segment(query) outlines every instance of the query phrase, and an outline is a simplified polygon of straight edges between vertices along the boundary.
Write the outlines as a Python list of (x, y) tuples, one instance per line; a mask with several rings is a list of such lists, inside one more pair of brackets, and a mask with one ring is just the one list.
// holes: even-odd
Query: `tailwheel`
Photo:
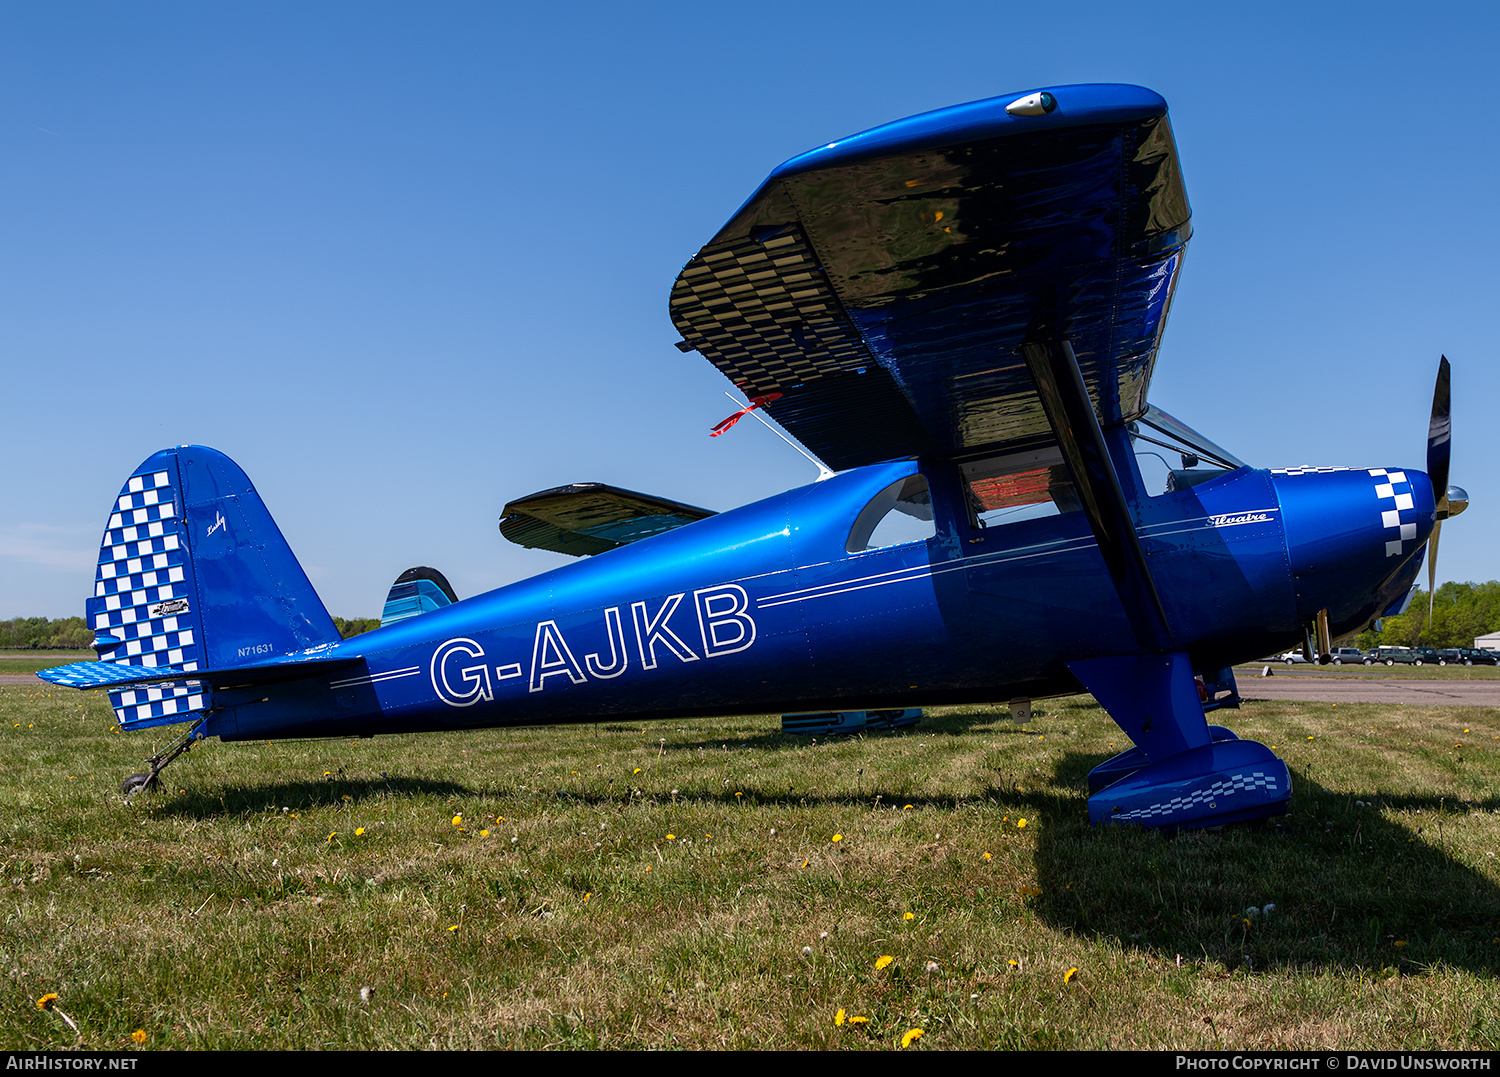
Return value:
[(192, 725), (187, 731), (161, 751), (147, 759), (149, 771), (129, 776), (119, 787), (120, 793), (128, 799), (156, 784), (158, 776), (165, 767), (179, 755), (190, 750), (195, 740), (200, 739), (204, 736), (202, 731), (208, 722), (206, 716)]
[(152, 785), (155, 780), (155, 775), (148, 773), (139, 773), (131, 776), (121, 783), (119, 789), (121, 794), (128, 798)]

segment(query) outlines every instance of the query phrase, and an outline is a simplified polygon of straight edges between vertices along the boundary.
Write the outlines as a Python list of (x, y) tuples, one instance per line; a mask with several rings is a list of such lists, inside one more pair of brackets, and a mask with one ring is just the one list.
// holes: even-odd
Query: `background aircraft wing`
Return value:
[(1024, 342), (1068, 339), (1103, 425), (1134, 419), (1144, 408), (1151, 370), (1190, 229), (1190, 214), (1163, 98), (1146, 89), (1120, 85), (1079, 85), (994, 98), (911, 117), (821, 147), (785, 162), (680, 273), (669, 304), (684, 350), (698, 350), (751, 399), (766, 398), (765, 410), (836, 470), (920, 452), (956, 455), (1054, 440), (1020, 347)]
[(717, 514), (712, 511), (599, 483), (578, 483), (542, 491), (514, 500), (505, 506), (498, 526), (503, 536), (518, 545), (580, 556), (598, 554)]

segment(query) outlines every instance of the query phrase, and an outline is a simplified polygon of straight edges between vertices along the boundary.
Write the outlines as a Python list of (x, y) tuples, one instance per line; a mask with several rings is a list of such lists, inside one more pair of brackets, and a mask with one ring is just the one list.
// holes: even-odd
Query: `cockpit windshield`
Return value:
[(1238, 458), (1159, 408), (1149, 405), (1144, 414), (1129, 426), (1139, 467), (1148, 492), (1153, 496), (1190, 487), (1247, 465)]

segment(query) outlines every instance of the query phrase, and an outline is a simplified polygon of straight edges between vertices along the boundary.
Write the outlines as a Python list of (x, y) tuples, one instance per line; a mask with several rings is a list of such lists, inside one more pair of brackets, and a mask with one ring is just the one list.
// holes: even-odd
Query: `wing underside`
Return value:
[(960, 456), (1054, 441), (1021, 348), (1029, 343), (1068, 340), (1101, 423), (1108, 427), (1140, 415), (1190, 226), (1188, 207), (1163, 99), (1135, 86), (1078, 86), (1053, 89), (1056, 108), (1043, 115), (1010, 115), (1001, 97), (918, 116), (843, 140), (786, 162), (683, 270), (673, 289), (670, 311), (687, 347), (701, 352), (750, 398), (769, 398), (765, 410), (834, 469), (919, 453)]

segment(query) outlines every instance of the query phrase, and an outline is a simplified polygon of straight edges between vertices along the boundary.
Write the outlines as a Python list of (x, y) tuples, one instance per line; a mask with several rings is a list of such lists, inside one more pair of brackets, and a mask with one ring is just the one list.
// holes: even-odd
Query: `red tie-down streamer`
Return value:
[(717, 437), (729, 430), (742, 418), (754, 410), (781, 398), (783, 394), (779, 392), (772, 392), (766, 394), (750, 398), (748, 405), (715, 425), (711, 430), (710, 437)]

